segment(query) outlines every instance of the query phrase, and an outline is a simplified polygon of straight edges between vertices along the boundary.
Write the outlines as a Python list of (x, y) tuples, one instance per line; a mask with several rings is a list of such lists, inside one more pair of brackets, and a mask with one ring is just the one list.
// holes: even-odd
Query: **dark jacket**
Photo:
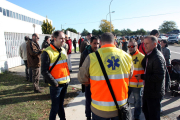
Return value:
[[(164, 58), (161, 52), (156, 48), (155, 48), (150, 55), (146, 55), (142, 62), (142, 65), (145, 70), (146, 73), (145, 74), (141, 74), (141, 78), (145, 81), (144, 92), (143, 97), (146, 98), (161, 98), (164, 94), (165, 96), (165, 70), (166, 66)], [(147, 66), (146, 68), (146, 61), (148, 57), (148, 61)]]
[(45, 40), (42, 44), (42, 49), (45, 48), (49, 47), (50, 44), (47, 42)]
[(27, 45), (26, 49), (27, 47), (27, 59), (28, 67), (37, 68), (39, 68), (41, 64), (40, 57), (40, 55), (42, 51), (40, 48), (38, 43), (31, 40), (28, 40)]
[[(88, 45), (88, 47), (87, 45), (85, 49), (82, 53), (80, 58), (79, 69), (81, 67), (85, 59), (89, 54), (93, 52), (90, 45)], [(85, 85), (82, 84), (82, 92), (85, 92)]]
[(126, 42), (122, 42), (122, 51), (123, 49), (126, 53), (128, 49), (127, 45), (128, 43), (129, 42), (124, 41)]
[(90, 41), (89, 43), (88, 39), (86, 39), (81, 43), (80, 50), (81, 54), (85, 49), (87, 45), (90, 45)]
[[(58, 83), (54, 78), (49, 72), (50, 60), (48, 53), (45, 51), (44, 50), (41, 56), (41, 73), (45, 79), (47, 83), (48, 82), (50, 85), (55, 87)], [(59, 52), (60, 52), (60, 48), (59, 50), (58, 48), (54, 46)]]

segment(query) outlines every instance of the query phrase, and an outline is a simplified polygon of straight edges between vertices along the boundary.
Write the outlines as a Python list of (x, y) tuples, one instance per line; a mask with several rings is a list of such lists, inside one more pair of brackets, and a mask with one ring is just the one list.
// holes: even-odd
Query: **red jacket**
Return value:
[[(146, 54), (144, 44), (144, 42), (140, 44), (142, 45), (139, 46), (139, 51), (143, 54), (145, 55)], [(143, 50), (144, 50), (144, 51), (143, 52)]]
[[(82, 42), (83, 41), (84, 41), (83, 37), (82, 39), (81, 37), (81, 44)], [(78, 41), (78, 44), (80, 44), (80, 38)]]
[(71, 54), (72, 48), (72, 43), (71, 39), (67, 40), (66, 39), (66, 43), (68, 44), (68, 47), (67, 54)]

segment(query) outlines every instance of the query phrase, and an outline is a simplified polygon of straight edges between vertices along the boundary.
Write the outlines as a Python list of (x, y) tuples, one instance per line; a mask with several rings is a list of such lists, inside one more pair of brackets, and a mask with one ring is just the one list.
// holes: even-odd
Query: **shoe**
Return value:
[(87, 120), (91, 120), (91, 117), (87, 117)]
[(43, 91), (39, 89), (40, 90), (34, 90), (34, 93), (42, 93)]

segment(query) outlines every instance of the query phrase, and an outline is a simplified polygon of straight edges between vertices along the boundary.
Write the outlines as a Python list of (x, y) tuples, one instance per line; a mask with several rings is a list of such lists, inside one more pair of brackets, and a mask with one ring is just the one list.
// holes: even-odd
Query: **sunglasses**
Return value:
[(39, 39), (39, 37), (36, 38)]
[(134, 48), (136, 46), (128, 46), (128, 48)]

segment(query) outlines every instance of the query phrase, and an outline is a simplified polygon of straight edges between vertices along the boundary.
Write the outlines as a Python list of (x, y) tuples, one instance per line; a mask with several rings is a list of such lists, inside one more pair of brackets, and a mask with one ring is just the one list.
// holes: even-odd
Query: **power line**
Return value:
[[(143, 18), (148, 17), (159, 16), (171, 14), (178, 13), (180, 13), (180, 12), (173, 12), (175, 13), (171, 13), (159, 14), (146, 16), (133, 17), (129, 18), (115, 19), (111, 21), (122, 20), (132, 19)], [(75, 25), (84, 24), (93, 23), (102, 22), (100, 21), (95, 21), (93, 22), (87, 22), (83, 23), (69, 24), (66, 25)]]

